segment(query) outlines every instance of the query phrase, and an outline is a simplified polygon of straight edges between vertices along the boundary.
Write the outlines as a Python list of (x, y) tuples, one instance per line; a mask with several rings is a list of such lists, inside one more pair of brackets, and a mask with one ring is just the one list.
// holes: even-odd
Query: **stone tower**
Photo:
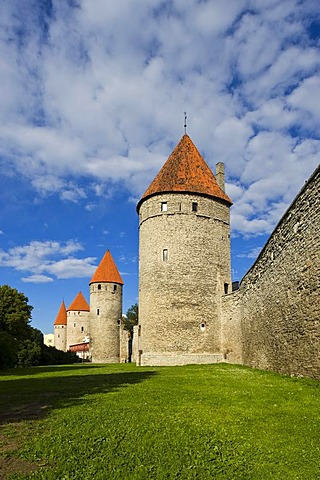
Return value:
[(67, 313), (64, 301), (62, 301), (58, 314), (54, 323), (54, 345), (58, 350), (67, 351)]
[(78, 294), (67, 310), (67, 349), (71, 345), (83, 342), (84, 338), (89, 337), (90, 321), (90, 308), (81, 291)]
[(90, 338), (92, 362), (99, 363), (116, 363), (120, 361), (120, 330), (122, 311), (122, 291), (123, 281), (109, 250), (108, 250), (101, 261), (90, 282)]
[(196, 363), (212, 363), (223, 359), (221, 344), (221, 298), (223, 294), (231, 291), (230, 266), (230, 250), (229, 209), (232, 203), (224, 191), (223, 167), (219, 166), (219, 183), (189, 137), (185, 134), (138, 203), (140, 238), (139, 247), (139, 292), (138, 363), (142, 365), (166, 365)]

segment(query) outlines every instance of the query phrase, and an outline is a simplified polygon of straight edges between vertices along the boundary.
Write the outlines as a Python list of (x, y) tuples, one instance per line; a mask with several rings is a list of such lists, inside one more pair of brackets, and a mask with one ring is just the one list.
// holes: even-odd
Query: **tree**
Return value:
[[(35, 337), (37, 336), (35, 330), (30, 326), (32, 306), (28, 304), (28, 299), (24, 294), (19, 292), (15, 289), (7, 285), (0, 286), (0, 348), (1, 352), (0, 357), (0, 368), (8, 368), (16, 366), (18, 363), (23, 364), (26, 358), (26, 363), (30, 363), (31, 359), (36, 357), (36, 352), (40, 349), (36, 347)], [(25, 350), (30, 348), (34, 351), (28, 355)]]
[(11, 335), (6, 332), (0, 331), (0, 369), (5, 369), (14, 367), (17, 363), (17, 354), (19, 346), (18, 341), (14, 339)]
[(30, 322), (31, 320), (31, 314), (33, 307), (28, 304), (28, 299), (24, 294), (19, 292), (15, 289), (7, 285), (0, 286), (0, 331), (7, 333), (17, 340), (29, 339), (31, 332)]
[(126, 313), (122, 318), (123, 328), (128, 331), (131, 332), (133, 331), (133, 327), (138, 324), (138, 304), (134, 304), (128, 309)]
[(17, 353), (18, 361), (18, 367), (27, 367), (36, 366), (40, 364), (41, 356), (42, 355), (41, 346), (37, 342), (30, 340), (24, 340), (20, 345), (20, 347)]
[(59, 351), (53, 347), (48, 347), (43, 344), (43, 335), (41, 331), (30, 326), (31, 314), (33, 307), (28, 304), (28, 298), (23, 294), (12, 288), (7, 285), (0, 286), (0, 369), (16, 367), (28, 367), (40, 365), (76, 363), (81, 361), (75, 353)]

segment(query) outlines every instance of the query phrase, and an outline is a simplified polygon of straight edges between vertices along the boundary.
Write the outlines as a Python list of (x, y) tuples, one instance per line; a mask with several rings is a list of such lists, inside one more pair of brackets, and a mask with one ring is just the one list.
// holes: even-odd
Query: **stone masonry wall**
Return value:
[(239, 289), (234, 292), (223, 296), (221, 308), (222, 310), (222, 352), (226, 361), (229, 363), (236, 363), (241, 364), (243, 363), (242, 352), (242, 333), (241, 329), (242, 325), (241, 323), (242, 313), (241, 305), (242, 297)]
[(84, 338), (89, 336), (90, 332), (90, 311), (74, 311), (72, 310), (67, 312), (67, 350), (70, 345), (79, 343), (83, 342)]
[[(221, 201), (193, 194), (160, 194), (145, 200), (140, 206), (140, 251), (139, 274), (139, 316), (140, 334), (138, 338), (142, 364), (152, 365), (186, 363), (200, 363), (201, 355), (216, 361), (215, 354), (221, 354), (221, 340), (220, 307), (221, 297), (226, 284), (230, 289), (230, 251), (229, 228), (229, 207)], [(193, 211), (193, 203), (198, 204)]]
[(54, 344), (55, 348), (59, 350), (66, 351), (67, 349), (67, 326), (65, 325), (55, 325), (54, 328)]
[[(318, 168), (300, 192), (281, 220), (255, 263), (242, 280), (239, 293), (230, 297), (227, 315), (234, 309), (235, 326), (239, 324), (239, 316), (241, 316), (242, 350), (243, 363), (255, 367), (272, 370), (288, 374), (304, 375), (320, 379), (320, 304), (319, 300), (320, 282), (320, 168)], [(231, 343), (232, 335), (226, 334), (225, 348), (232, 349)], [(240, 330), (236, 326), (235, 331)]]
[(120, 360), (120, 324), (122, 313), (122, 285), (113, 283), (92, 283), (90, 286), (90, 339), (92, 359), (92, 363), (118, 363)]

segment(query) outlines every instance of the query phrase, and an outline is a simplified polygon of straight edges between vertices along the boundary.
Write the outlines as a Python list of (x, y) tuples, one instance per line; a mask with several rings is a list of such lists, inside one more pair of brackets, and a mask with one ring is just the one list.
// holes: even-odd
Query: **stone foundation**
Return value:
[(225, 361), (224, 355), (220, 354), (182, 354), (178, 355), (172, 354), (170, 355), (166, 354), (149, 353), (141, 355), (140, 366), (174, 366), (178, 365), (201, 364), (207, 364), (220, 363)]

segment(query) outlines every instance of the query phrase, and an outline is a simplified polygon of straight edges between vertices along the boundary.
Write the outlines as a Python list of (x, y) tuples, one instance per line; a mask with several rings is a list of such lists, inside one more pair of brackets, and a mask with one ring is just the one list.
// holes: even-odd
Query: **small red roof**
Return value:
[(64, 301), (63, 300), (58, 313), (58, 314), (54, 323), (55, 326), (60, 325), (67, 325), (67, 313)]
[(87, 302), (82, 293), (83, 292), (79, 292), (78, 294), (71, 304), (68, 309), (68, 311), (90, 311), (90, 308)]
[(142, 201), (148, 197), (161, 193), (168, 192), (176, 192), (195, 193), (202, 194), (221, 199), (232, 205), (232, 201), (230, 199), (218, 184), (214, 175), (188, 135), (185, 134), (173, 151), (162, 168), (144, 194), (137, 205), (138, 211)]
[(124, 283), (119, 272), (115, 263), (109, 250), (108, 249), (96, 270), (89, 284), (99, 282), (117, 283), (123, 285)]

